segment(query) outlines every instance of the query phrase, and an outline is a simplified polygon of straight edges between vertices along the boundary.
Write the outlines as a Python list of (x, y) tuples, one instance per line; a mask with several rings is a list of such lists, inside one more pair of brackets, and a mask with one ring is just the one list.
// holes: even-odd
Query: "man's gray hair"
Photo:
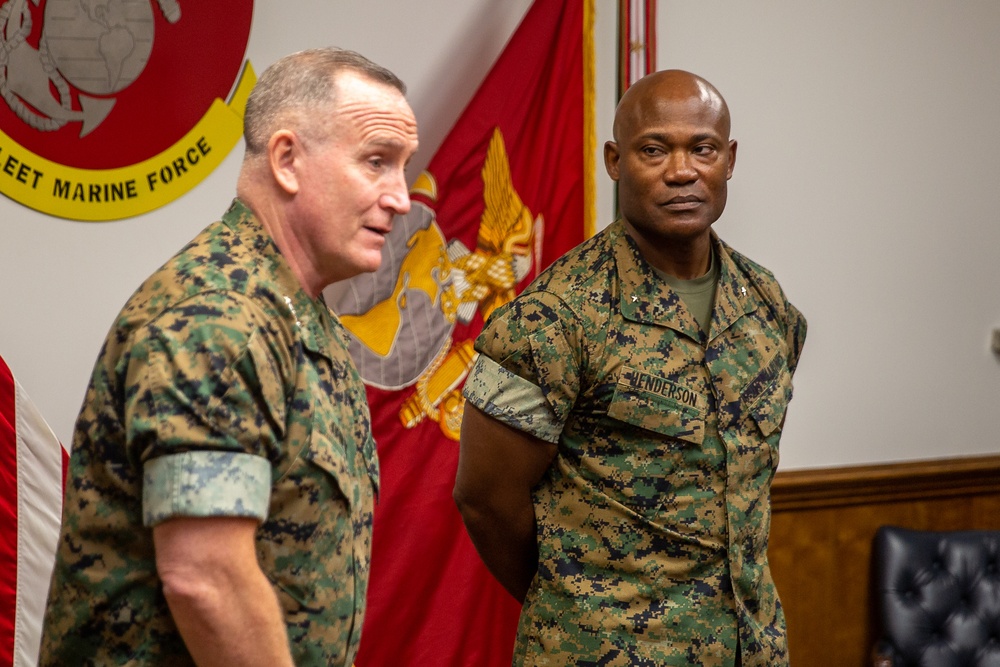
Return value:
[[(262, 73), (248, 98), (244, 118), (244, 135), (247, 154), (258, 155), (265, 150), (271, 135), (283, 124), (291, 121), (296, 125), (309, 124), (309, 116), (318, 110), (330, 108), (335, 101), (335, 75), (344, 71), (353, 71), (376, 82), (386, 84), (405, 94), (405, 85), (394, 73), (353, 51), (331, 47), (305, 50), (285, 56), (274, 63)], [(301, 132), (306, 128), (300, 126), (291, 128)], [(316, 124), (322, 127), (322, 116)]]

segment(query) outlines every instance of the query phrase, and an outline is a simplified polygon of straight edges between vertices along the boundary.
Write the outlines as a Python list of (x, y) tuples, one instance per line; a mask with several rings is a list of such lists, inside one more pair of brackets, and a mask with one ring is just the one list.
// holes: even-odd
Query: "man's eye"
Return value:
[(662, 154), (663, 152), (661, 148), (656, 146), (646, 146), (641, 149), (643, 153), (649, 156), (654, 156)]
[(695, 147), (694, 152), (697, 155), (708, 155), (714, 152), (714, 147), (706, 145), (703, 145)]
[(385, 163), (381, 157), (369, 158), (369, 165), (374, 169), (381, 169)]

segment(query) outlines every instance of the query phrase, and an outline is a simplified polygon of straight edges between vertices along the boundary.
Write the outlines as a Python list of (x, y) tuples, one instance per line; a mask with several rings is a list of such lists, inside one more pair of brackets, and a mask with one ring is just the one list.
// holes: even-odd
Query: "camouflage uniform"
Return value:
[(174, 516), (245, 516), (262, 520), (255, 539), (259, 563), (275, 588), (285, 616), (293, 657), (302, 665), (350, 665), (358, 648), (368, 579), (372, 514), (379, 473), (364, 388), (346, 349), (346, 332), (322, 302), (306, 294), (260, 223), (243, 204), (236, 200), (221, 222), (213, 223), (140, 287), (122, 310), (100, 353), (76, 428), (56, 565), (45, 620), (41, 665), (193, 665), (169, 612), (156, 571), (151, 526)]
[(476, 343), (480, 355), (464, 390), (469, 400), (491, 417), (559, 446), (556, 460), (532, 495), (537, 523), (538, 569), (522, 609), (514, 665), (659, 665), (733, 666), (739, 644), (744, 667), (787, 665), (785, 623), (766, 558), (769, 524), (769, 489), (777, 463), (781, 426), (792, 391), (791, 379), (807, 329), (804, 318), (787, 300), (771, 274), (712, 236), (721, 269), (709, 337), (704, 334), (679, 299), (641, 257), (620, 221), (557, 261), (516, 300), (494, 314)]

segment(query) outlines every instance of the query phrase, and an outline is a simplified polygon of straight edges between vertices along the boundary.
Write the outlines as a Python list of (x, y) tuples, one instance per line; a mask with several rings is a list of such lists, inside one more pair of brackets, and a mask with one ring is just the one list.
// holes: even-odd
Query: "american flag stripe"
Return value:
[(0, 357), (0, 530), (4, 534), (0, 540), (0, 667), (26, 667), (37, 664), (43, 614), (60, 523), (64, 474), (68, 455), (5, 363)]

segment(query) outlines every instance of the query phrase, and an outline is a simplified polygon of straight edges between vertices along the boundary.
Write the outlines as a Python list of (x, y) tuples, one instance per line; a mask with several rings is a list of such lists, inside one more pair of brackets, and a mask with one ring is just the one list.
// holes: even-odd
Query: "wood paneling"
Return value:
[(815, 470), (778, 472), (772, 490), (772, 520), (769, 555), (771, 567), (787, 617), (792, 667), (860, 667), (867, 665), (874, 636), (870, 591), (871, 543), (878, 526), (891, 525), (926, 530), (1000, 529), (1000, 456), (991, 456)]

